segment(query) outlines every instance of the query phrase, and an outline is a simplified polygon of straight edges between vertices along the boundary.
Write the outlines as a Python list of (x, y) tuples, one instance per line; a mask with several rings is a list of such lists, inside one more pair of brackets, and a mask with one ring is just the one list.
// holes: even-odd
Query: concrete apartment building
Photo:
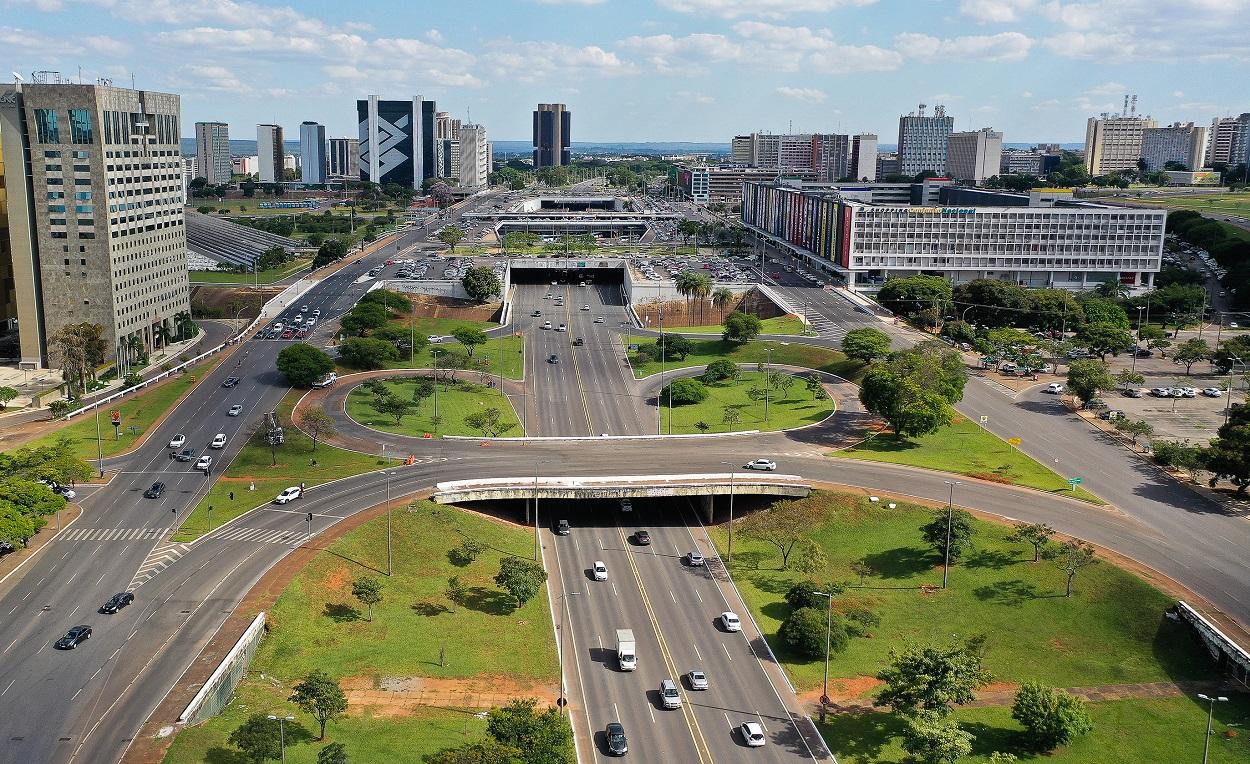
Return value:
[(458, 126), (459, 160), (458, 174), (460, 187), (474, 189), (485, 188), (488, 184), (491, 161), (491, 149), (485, 125), (470, 124), (462, 124)]
[(938, 105), (931, 116), (925, 116), (926, 104), (920, 104), (918, 111), (900, 117), (897, 149), (899, 165), (898, 173), (913, 176), (925, 171), (931, 171), (940, 176), (947, 174), (947, 156), (948, 140), (953, 128), (954, 118), (946, 115), (944, 106)]
[(324, 126), (314, 121), (304, 121), (300, 128), (300, 153), (301, 179), (303, 183), (320, 184), (325, 184), (327, 177), (326, 135)]
[(101, 85), (76, 85), (52, 72), (40, 72), (30, 84), (0, 86), (0, 240), (0, 278), (4, 279), (2, 316), (17, 319), (20, 364), (28, 368), (54, 367), (58, 361), (49, 354), (49, 339), (68, 324), (99, 323), (123, 373), (129, 368), (132, 341), (152, 352), (176, 333), (176, 315), (190, 311), (181, 179), (184, 165), (180, 145), (180, 100), (177, 95)]
[(1193, 122), (1183, 123), (1178, 122), (1166, 127), (1148, 128), (1143, 131), (1141, 158), (1145, 161), (1147, 172), (1161, 171), (1167, 162), (1175, 162), (1183, 165), (1186, 170), (1194, 171), (1202, 168), (1205, 157), (1208, 131), (1207, 127), (1195, 126)]
[(270, 183), (280, 182), (284, 180), (284, 150), (283, 129), (280, 125), (260, 124), (257, 127), (257, 149), (259, 182)]
[(219, 122), (196, 122), (195, 126), (196, 146), (196, 172), (207, 180), (210, 185), (221, 185), (231, 182), (232, 168), (228, 124)]
[(1061, 152), (1057, 150), (1053, 152), (1038, 147), (1033, 149), (1004, 149), (1001, 155), (999, 173), (1024, 174), (1042, 177), (1057, 170), (1062, 158)]
[(1229, 154), (1228, 163), (1231, 168), (1239, 165), (1250, 165), (1250, 113), (1244, 113), (1234, 119), (1229, 144)]
[(734, 164), (749, 165), (753, 162), (753, 135), (741, 135), (735, 136), (731, 139), (731, 159)]
[(1149, 117), (1129, 113), (1127, 107), (1124, 114), (1114, 115), (1103, 114), (1096, 118), (1092, 117), (1087, 120), (1087, 131), (1084, 148), (1086, 169), (1093, 177), (1124, 170), (1135, 170), (1142, 155), (1142, 145), (1145, 129), (1157, 128), (1157, 123)]
[(823, 182), (837, 182), (849, 176), (851, 145), (850, 136), (837, 134), (812, 134), (811, 139), (811, 166), (817, 171), (817, 180)]
[[(1209, 133), (1207, 149), (1205, 155), (1205, 166), (1211, 166), (1217, 163), (1230, 163), (1231, 149), (1234, 136), (1237, 129), (1237, 118), (1230, 116), (1213, 118)], [(1250, 115), (1243, 115), (1249, 119)]]
[(877, 160), (878, 136), (874, 134), (858, 134), (851, 137), (851, 155), (849, 163), (849, 174), (856, 180), (866, 182), (876, 181), (877, 177)]
[(564, 166), (571, 163), (571, 114), (563, 103), (539, 104), (537, 109), (533, 112), (533, 163), (535, 168), (544, 167)]
[(358, 179), (360, 170), (359, 155), (359, 138), (330, 138), (328, 154), (328, 175), (332, 178), (341, 178)]
[(998, 174), (1001, 161), (1003, 142), (1003, 134), (987, 127), (976, 131), (950, 133), (948, 140), (946, 174), (953, 178), (978, 185), (988, 178)]

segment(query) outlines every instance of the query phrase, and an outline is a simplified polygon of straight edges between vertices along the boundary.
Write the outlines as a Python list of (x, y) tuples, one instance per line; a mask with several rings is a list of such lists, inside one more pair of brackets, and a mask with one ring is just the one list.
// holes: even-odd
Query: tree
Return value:
[(944, 311), (950, 304), (952, 296), (952, 286), (946, 278), (939, 276), (916, 275), (908, 277), (896, 277), (888, 279), (878, 292), (878, 302), (896, 315), (911, 315), (927, 308), (936, 307)]
[(1092, 731), (1093, 723), (1084, 700), (1061, 690), (1054, 689), (1032, 680), (1023, 683), (1017, 693), (1012, 708), (1012, 717), (1025, 727), (1032, 742), (1039, 750), (1048, 751), (1071, 741), (1076, 737)]
[(1153, 425), (1144, 420), (1130, 420), (1125, 417), (1114, 420), (1113, 426), (1119, 431), (1130, 437), (1135, 446), (1139, 437), (1150, 437), (1154, 431)]
[(389, 313), (382, 305), (375, 302), (359, 302), (351, 311), (341, 317), (340, 324), (344, 331), (356, 334), (361, 337), (366, 336), (371, 332), (385, 326), (389, 319)]
[(473, 412), (464, 418), (465, 424), (482, 432), (485, 437), (498, 437), (512, 428), (515, 424), (502, 421), (502, 412), (497, 407), (488, 407), (480, 411)]
[(508, 705), (490, 710), (487, 715), (487, 734), (495, 741), (504, 746), (509, 746), (521, 752), (519, 760), (525, 764), (572, 764), (575, 760), (571, 728), (566, 717), (562, 716), (557, 709), (550, 707), (538, 711), (536, 699), (531, 698), (512, 700)]
[(1012, 283), (995, 279), (977, 279), (957, 285), (953, 290), (953, 300), (956, 307), (967, 310), (969, 320), (974, 323), (994, 327), (1011, 326), (1021, 322), (1027, 312), (1031, 307), (1029, 295), (1025, 288)]
[(1067, 389), (1071, 392), (1085, 405), (1101, 391), (1113, 388), (1115, 384), (1104, 362), (1090, 359), (1073, 360), (1069, 365), (1067, 380)]
[(502, 294), (502, 284), (490, 266), (475, 266), (468, 268), (462, 279), (462, 285), (469, 297), (478, 303), (483, 303)]
[(464, 238), (464, 232), (458, 225), (447, 225), (438, 234), (438, 238), (442, 243), (447, 244), (451, 249), (454, 254), (456, 245)]
[(924, 390), (913, 380), (903, 376), (891, 369), (873, 367), (863, 379), (860, 391), (860, 400), (869, 412), (881, 417), (889, 423), (897, 438), (910, 437), (931, 433), (950, 423), (953, 413), (947, 402), (938, 394)]
[(1072, 583), (1076, 575), (1084, 568), (1097, 563), (1095, 549), (1087, 543), (1079, 540), (1063, 542), (1057, 549), (1050, 549), (1046, 557), (1054, 563), (1066, 576), (1066, 584), (1065, 597), (1071, 597), (1072, 591)]
[(725, 287), (718, 287), (711, 293), (711, 299), (713, 306), (717, 309), (719, 318), (723, 321), (724, 313), (724, 309), (733, 301), (734, 297), (733, 292)]
[(829, 566), (830, 560), (823, 547), (813, 540), (809, 539), (796, 550), (795, 570), (808, 575), (814, 575), (823, 571)]
[(759, 540), (776, 547), (782, 557), (781, 569), (788, 569), (790, 554), (818, 519), (818, 512), (806, 502), (786, 500), (775, 503), (772, 507), (752, 513), (738, 521), (739, 531), (742, 535)]
[(897, 712), (911, 713), (918, 709), (947, 715), (952, 704), (961, 705), (974, 700), (974, 690), (988, 683), (992, 677), (982, 666), (985, 639), (981, 635), (961, 642), (955, 641), (946, 647), (928, 646), (909, 646), (900, 651), (896, 649), (890, 650), (890, 665), (876, 675), (885, 685), (874, 702), (875, 706), (889, 706)]
[[(443, 749), (437, 752), (423, 756), (422, 761), (426, 764), (522, 764), (522, 751), (489, 738), (486, 740)], [(518, 188), (524, 188), (523, 181)]]
[(870, 327), (849, 330), (842, 340), (842, 350), (849, 358), (865, 363), (870, 363), (889, 354), (891, 342), (890, 336), (882, 330)]
[[(825, 599), (822, 595), (818, 594), (819, 588), (815, 582), (808, 580), (793, 584), (786, 592), (783, 597), (792, 610), (796, 610), (804, 608), (814, 608), (821, 609), (825, 607)], [(836, 587), (836, 591), (827, 593), (842, 594), (842, 587)]]
[(1126, 352), (1134, 347), (1134, 341), (1130, 333), (1125, 329), (1107, 325), (1093, 324), (1084, 327), (1077, 336), (1079, 340), (1087, 346), (1091, 353), (1099, 356), (1100, 360), (1105, 360), (1107, 354), (1117, 355), (1122, 352)]
[(724, 328), (723, 339), (727, 341), (745, 343), (756, 337), (762, 329), (762, 322), (757, 316), (736, 311), (732, 311), (723, 321)]
[(296, 425), (312, 439), (314, 452), (318, 441), (327, 437), (332, 437), (338, 434), (334, 419), (320, 408), (309, 407), (300, 410), (295, 419)]
[(345, 745), (340, 742), (334, 742), (323, 747), (318, 753), (317, 764), (349, 764), (350, 760), (347, 754)]
[(1250, 368), (1245, 364), (1250, 364), (1250, 335), (1241, 334), (1232, 337), (1222, 342), (1218, 350), (1211, 355), (1211, 360), (1221, 374), (1228, 374), (1236, 366), (1243, 370)]
[(864, 557), (850, 563), (850, 571), (859, 577), (859, 586), (864, 586), (864, 582), (866, 577), (875, 573), (875, 569), (871, 563)]
[(940, 713), (925, 711), (907, 719), (907, 726), (903, 733), (902, 747), (914, 759), (925, 764), (951, 764), (972, 753), (973, 735), (959, 727), (958, 723)]
[(1144, 375), (1134, 372), (1130, 369), (1124, 369), (1115, 375), (1115, 381), (1118, 386), (1125, 390), (1145, 383), (1145, 379)]
[(351, 585), (352, 596), (368, 607), (369, 619), (372, 622), (373, 606), (383, 601), (383, 582), (375, 577), (363, 576), (352, 580)]
[(1014, 526), (1014, 530), (1006, 537), (1007, 541), (1015, 543), (1028, 543), (1033, 546), (1035, 554), (1034, 562), (1038, 562), (1043, 550), (1049, 543), (1056, 533), (1049, 525), (1042, 523), (1027, 524), (1023, 523)]
[(1087, 322), (1093, 325), (1105, 325), (1128, 330), (1130, 324), (1127, 314), (1119, 302), (1115, 299), (1102, 296), (1092, 292), (1083, 293), (1078, 297)]
[[(320, 725), (319, 740), (324, 740), (327, 722), (347, 710), (347, 700), (337, 681), (321, 670), (314, 670), (295, 686), (289, 700), (297, 705), (300, 709), (314, 717)], [(380, 584), (378, 584), (377, 595), (380, 602)], [(357, 582), (353, 581), (353, 594)]]
[(35, 521), (21, 511), (19, 507), (4, 499), (0, 499), (0, 542), (6, 542), (15, 548), (24, 547), (29, 539), (36, 533), (37, 529)]
[[(968, 512), (960, 509), (953, 509), (950, 514), (950, 560), (955, 561), (962, 557), (965, 553), (974, 549), (972, 517)], [(920, 528), (925, 543), (932, 547), (941, 555), (945, 556), (947, 535), (948, 515), (947, 510), (937, 510), (930, 522)]]
[(713, 383), (725, 380), (735, 380), (740, 374), (738, 366), (734, 362), (727, 359), (716, 359), (708, 364), (702, 376), (704, 383)]
[(962, 355), (937, 339), (921, 342), (909, 349), (893, 353), (880, 365), (912, 380), (923, 390), (938, 394), (948, 403), (953, 404), (961, 401), (967, 377)]
[(70, 401), (63, 399), (58, 399), (50, 402), (48, 406), (50, 415), (54, 418), (61, 417), (69, 413), (75, 407)]
[(661, 390), (658, 400), (662, 403), (670, 403), (677, 406), (698, 403), (707, 399), (709, 392), (704, 384), (695, 378), (679, 378), (672, 381)]
[(246, 757), (256, 764), (260, 764), (267, 760), (278, 760), (281, 755), (281, 747), (279, 722), (268, 718), (267, 714), (257, 713), (248, 717), (246, 721), (230, 733), (228, 742), (243, 752)]
[(370, 337), (359, 337), (346, 340), (338, 347), (339, 359), (344, 365), (357, 369), (367, 370), (385, 368), (388, 363), (398, 360), (399, 356), (398, 351), (394, 344), (381, 339)]
[(547, 578), (547, 574), (541, 563), (514, 557), (504, 557), (500, 563), (500, 569), (494, 580), (496, 584), (510, 594), (516, 601), (518, 608), (537, 595)]
[(312, 264), (314, 268), (319, 268), (334, 262), (346, 256), (348, 249), (348, 244), (343, 240), (339, 238), (335, 238), (324, 241), (319, 247)]
[(1244, 495), (1250, 486), (1250, 407), (1238, 406), (1230, 409), (1228, 421), (1219, 428), (1216, 438), (1212, 439), (1207, 449), (1199, 454), (1200, 461), (1215, 475), (1216, 479), (1227, 479), (1236, 486), (1238, 495)]
[(732, 427), (741, 423), (741, 413), (739, 409), (734, 407), (726, 407), (722, 413), (722, 424)]
[(682, 361), (695, 350), (691, 340), (679, 334), (663, 333), (657, 339), (655, 343), (656, 352), (654, 354), (656, 358), (661, 357), (660, 353), (662, 349), (664, 359)]
[(396, 426), (401, 425), (403, 417), (410, 415), (416, 407), (415, 403), (392, 394), (388, 394), (387, 396), (376, 398), (370, 404), (373, 409), (382, 415), (394, 417)]
[(277, 368), (292, 386), (309, 387), (334, 369), (334, 361), (323, 351), (305, 343), (295, 343), (283, 349), (278, 355), (276, 361)]
[(1191, 338), (1182, 343), (1176, 350), (1174, 354), (1174, 360), (1184, 365), (1186, 370), (1186, 375), (1190, 374), (1191, 367), (1196, 362), (1208, 359), (1212, 356), (1212, 350), (1210, 346), (1205, 340), (1197, 338)]
[(469, 326), (462, 326), (454, 329), (451, 333), (454, 338), (463, 345), (468, 356), (472, 358), (475, 350), (477, 346), (485, 344), (488, 340), (486, 333), (480, 329)]
[(463, 607), (466, 600), (468, 589), (461, 581), (458, 576), (453, 576), (448, 579), (444, 597), (456, 607)]
[(8, 386), (0, 386), (0, 410), (4, 410), (11, 401), (18, 397), (19, 393), (16, 389)]
[[(779, 628), (778, 637), (797, 654), (809, 658), (816, 658), (825, 656), (826, 638), (826, 608), (803, 607), (793, 611), (788, 615)], [(839, 653), (845, 649), (850, 639), (844, 620), (839, 614), (833, 614), (828, 630), (830, 654)]]

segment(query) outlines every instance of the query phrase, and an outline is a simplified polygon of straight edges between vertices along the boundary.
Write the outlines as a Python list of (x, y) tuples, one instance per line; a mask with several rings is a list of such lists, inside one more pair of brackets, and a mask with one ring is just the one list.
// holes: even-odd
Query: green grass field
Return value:
[[(768, 421), (764, 420), (764, 401), (753, 401), (747, 394), (752, 387), (764, 387), (764, 375), (758, 372), (743, 372), (736, 381), (708, 385), (709, 397), (701, 403), (672, 407), (672, 435), (705, 432), (730, 432), (756, 429), (766, 431), (789, 429), (819, 422), (828, 417), (834, 411), (834, 404), (827, 395), (816, 396), (802, 381), (797, 381), (787, 392), (771, 391)], [(739, 419), (734, 425), (725, 422), (726, 410), (737, 411)], [(669, 421), (669, 410), (662, 395), (665, 408), (661, 415), (667, 434)], [(699, 422), (705, 422), (710, 427), (704, 431), (694, 425)]]
[[(761, 334), (788, 335), (802, 335), (804, 328), (801, 318), (791, 315), (785, 315), (762, 320)], [(709, 326), (672, 327), (665, 326), (664, 331), (685, 334), (702, 334), (719, 335), (723, 333), (724, 329), (722, 325)]]
[[(179, 398), (219, 362), (220, 358), (201, 363), (157, 387), (100, 407), (100, 446), (105, 457), (110, 457), (132, 448), (157, 419), (167, 412)], [(23, 445), (33, 448), (52, 444), (62, 438), (69, 438), (73, 442), (75, 455), (86, 460), (94, 460), (97, 456), (97, 429), (94, 413), (88, 412), (77, 416), (68, 425)], [(108, 415), (114, 410), (121, 412), (121, 426), (117, 433), (120, 437), (116, 438)]]
[(252, 273), (237, 273), (217, 271), (190, 271), (190, 283), (195, 284), (237, 284), (248, 285), (255, 284), (266, 285), (274, 283), (308, 267), (311, 263), (311, 258), (298, 258), (278, 268), (259, 271), (254, 278)]
[[(834, 600), (835, 609), (859, 605), (874, 611), (882, 620), (870, 638), (853, 638), (846, 651), (834, 657), (830, 677), (851, 678), (874, 675), (887, 663), (889, 650), (906, 642), (946, 642), (952, 636), (988, 635), (985, 665), (999, 682), (1017, 682), (1032, 679), (1063, 687), (1212, 678), (1210, 661), (1187, 627), (1163, 618), (1163, 611), (1175, 601), (1139, 578), (1104, 561), (1082, 571), (1075, 579), (1073, 597), (1064, 597), (1064, 574), (1048, 561), (1034, 563), (1032, 546), (1005, 542), (1010, 527), (975, 520), (975, 551), (951, 568), (949, 589), (923, 590), (922, 585), (941, 586), (941, 554), (923, 544), (919, 528), (934, 517), (935, 510), (900, 503), (895, 510), (858, 496), (817, 491), (808, 500), (815, 511), (808, 537), (821, 546), (829, 559), (825, 569), (810, 576), (778, 569), (782, 560), (774, 547), (736, 533), (732, 573), (743, 596), (773, 648), (800, 691), (820, 687), (824, 662), (798, 656), (775, 636), (790, 609), (782, 597), (791, 585), (805, 579), (847, 582), (846, 592)], [(862, 584), (849, 565), (862, 558), (874, 569)], [(710, 530), (723, 554), (727, 538), (724, 525)]]
[[(252, 712), (295, 714), (296, 723), (316, 736), (317, 723), (285, 700), (292, 685), (312, 669), (321, 669), (340, 679), (356, 677), (375, 681), (385, 677), (498, 678), (500, 682), (556, 684), (558, 666), (545, 590), (518, 610), (495, 586), (492, 580), (504, 555), (530, 556), (534, 542), (528, 529), (452, 507), (422, 502), (393, 511), (395, 575), (385, 578), (387, 534), (385, 517), (372, 520), (332, 544), (299, 573), (269, 612), (270, 627), (237, 694), (222, 715), (179, 733), (165, 761), (175, 764), (231, 761), (226, 736)], [(352, 761), (419, 761), (421, 754), (484, 736), (486, 723), (456, 709), (430, 707), (410, 717), (387, 718), (353, 715), (329, 723), (326, 740), (344, 742)], [(363, 574), (384, 579), (383, 602), (374, 607), (373, 622), (368, 621), (366, 608), (350, 596), (350, 580)], [(488, 549), (472, 563), (457, 566), (448, 553), (467, 537), (483, 541)], [(299, 734), (287, 750), (289, 762), (314, 762), (320, 745)], [(448, 578), (457, 575), (469, 591), (466, 604), (458, 607), (444, 597)], [(445, 653), (446, 665), (440, 665), (440, 651)]]
[[(1250, 194), (1235, 194), (1186, 197), (1157, 197), (1128, 201), (1135, 206), (1162, 207), (1174, 210), (1186, 209), (1213, 215), (1229, 215), (1243, 217), (1250, 217)], [(1223, 221), (1212, 218), (1230, 236), (1250, 241), (1250, 231)]]
[[(1009, 707), (958, 709), (953, 716), (965, 730), (974, 734), (973, 755), (959, 760), (963, 764), (987, 764), (992, 752), (1014, 753), (1021, 762), (1044, 761), (1056, 764), (1139, 764), (1146, 762), (1177, 764), (1202, 761), (1203, 733), (1206, 723), (1206, 708), (1195, 699), (1178, 697), (1157, 699), (1109, 701), (1089, 704), (1095, 730), (1052, 753), (1042, 754), (1031, 750), (1024, 744), (1023, 729), (1011, 716)], [(903, 764), (908, 761), (900, 744), (903, 722), (895, 716), (883, 713), (832, 715), (819, 729), (842, 764)], [(1233, 695), (1230, 703), (1217, 704), (1209, 761), (1230, 764), (1250, 762), (1250, 738), (1243, 732), (1250, 706), (1245, 696)]]
[[(727, 342), (720, 340), (696, 340), (692, 340), (695, 351), (680, 361), (669, 360), (663, 367), (669, 370), (704, 365), (719, 358), (726, 358), (737, 363), (764, 363), (769, 357), (768, 348), (772, 348), (771, 363), (797, 366), (825, 371), (854, 381), (864, 372), (865, 366), (847, 358), (840, 352), (815, 346), (777, 341), (754, 341), (743, 344)], [(630, 355), (630, 362), (636, 378), (642, 378), (661, 372), (661, 363), (636, 353)], [(634, 344), (645, 344), (655, 340), (644, 337)]]
[(1071, 492), (1067, 479), (968, 419), (957, 415), (954, 422), (932, 434), (915, 438), (898, 439), (890, 432), (883, 432), (850, 449), (828, 452), (830, 456), (909, 465), (1059, 493), (1070, 497), (1101, 504), (1102, 500), (1080, 487)]
[[(465, 326), (486, 330), (497, 328), (498, 324), (460, 319), (422, 317), (410, 323), (406, 320), (390, 321), (390, 328), (397, 331), (407, 330), (419, 337), (427, 337), (433, 335), (449, 337), (441, 343), (431, 343), (410, 357), (405, 357), (388, 365), (391, 369), (432, 368), (434, 364), (433, 351), (448, 351), (463, 352), (463, 346), (450, 337), (451, 332), (457, 328)], [(500, 338), (492, 338), (475, 350), (474, 356), (489, 360), (491, 372), (497, 375), (502, 361), (504, 377), (517, 380), (522, 379), (524, 374), (524, 343), (521, 337), (510, 335)]]
[[(304, 392), (291, 390), (279, 406), (278, 415), (284, 427), (284, 443), (276, 448), (277, 466), (272, 465), (274, 453), (266, 442), (263, 429), (258, 429), (190, 514), (183, 519), (173, 540), (183, 542), (192, 541), (253, 508), (271, 501), (283, 488), (303, 482), (309, 488), (337, 479), (375, 470), (399, 463), (396, 459), (358, 453), (318, 443), (314, 452), (311, 439), (290, 424), (291, 409)], [(310, 464), (314, 458), (318, 462), (315, 467)], [(248, 490), (254, 481), (255, 491)]]
[[(397, 426), (393, 417), (377, 413), (371, 404), (374, 398), (364, 387), (356, 387), (349, 395), (346, 402), (346, 411), (354, 420), (371, 428), (404, 435), (419, 436), (426, 434), (480, 436), (482, 432), (468, 426), (463, 420), (470, 414), (491, 407), (497, 408), (502, 414), (501, 421), (511, 425), (502, 435), (513, 437), (523, 436), (524, 432), (508, 400), (496, 389), (473, 383), (461, 383), (451, 385), (438, 384), (438, 407), (440, 422), (434, 423), (435, 400), (431, 397), (422, 402), (417, 412), (403, 418)], [(415, 381), (387, 381), (383, 383), (401, 399), (410, 400)]]

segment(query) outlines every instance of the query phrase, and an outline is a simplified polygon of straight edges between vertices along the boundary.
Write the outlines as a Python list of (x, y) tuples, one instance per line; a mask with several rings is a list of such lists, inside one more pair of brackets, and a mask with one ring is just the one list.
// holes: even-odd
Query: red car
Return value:
[(291, 339), (293, 335), (292, 329), (288, 328), (283, 331), (281, 335), (281, 339)]

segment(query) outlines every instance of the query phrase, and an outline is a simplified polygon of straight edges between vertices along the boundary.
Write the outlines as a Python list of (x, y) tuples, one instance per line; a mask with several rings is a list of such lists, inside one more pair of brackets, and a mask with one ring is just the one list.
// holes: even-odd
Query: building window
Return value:
[(57, 116), (54, 110), (48, 109), (35, 109), (35, 117), (38, 141), (41, 143), (52, 144), (60, 143)]

